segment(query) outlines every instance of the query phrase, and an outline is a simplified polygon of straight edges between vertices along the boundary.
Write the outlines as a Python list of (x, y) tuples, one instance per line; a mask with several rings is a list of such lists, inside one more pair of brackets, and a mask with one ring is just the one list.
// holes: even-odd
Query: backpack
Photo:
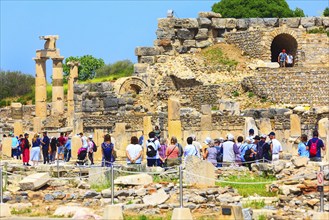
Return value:
[[(115, 159), (113, 155), (113, 147), (114, 147), (112, 143), (111, 143), (108, 145), (104, 143), (103, 144), (102, 149), (103, 147), (103, 151), (104, 157), (106, 162), (107, 161), (114, 162)], [(113, 161), (112, 160), (113, 158)]]
[(182, 157), (184, 152), (183, 149), (182, 145), (178, 143), (175, 145), (177, 146), (179, 150), (179, 154), (178, 157)]
[(94, 141), (92, 139), (93, 147), (93, 152), (97, 152), (97, 147)]
[(310, 154), (311, 157), (315, 157), (317, 153), (317, 147), (318, 139), (314, 142), (311, 141), (311, 145), (309, 150)]
[(153, 141), (149, 140), (148, 141), (147, 143), (146, 154), (148, 157), (152, 157), (156, 156), (157, 151), (154, 149), (156, 149), (155, 142), (154, 144), (155, 138)]
[(223, 162), (223, 154), (222, 149), (224, 148), (217, 146), (215, 147), (217, 150), (216, 158), (217, 162)]

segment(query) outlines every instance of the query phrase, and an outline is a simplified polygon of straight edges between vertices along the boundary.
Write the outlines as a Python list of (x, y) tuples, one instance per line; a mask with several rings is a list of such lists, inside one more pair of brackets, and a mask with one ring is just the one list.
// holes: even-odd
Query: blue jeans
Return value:
[(157, 166), (161, 166), (161, 162), (160, 159), (147, 159), (147, 165), (148, 167)]

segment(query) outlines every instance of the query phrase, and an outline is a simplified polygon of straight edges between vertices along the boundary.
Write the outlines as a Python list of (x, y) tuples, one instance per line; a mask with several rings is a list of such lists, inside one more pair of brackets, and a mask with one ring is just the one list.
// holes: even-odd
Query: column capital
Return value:
[(64, 57), (52, 57), (51, 60), (52, 58), (53, 62), (55, 61), (60, 62), (64, 60)]
[(45, 60), (49, 59), (44, 57), (39, 58), (41, 57), (37, 57), (35, 58), (31, 58), (37, 63), (43, 63), (47, 61)]
[(78, 61), (69, 61), (67, 64), (68, 66), (72, 68), (76, 66), (80, 66), (80, 62)]

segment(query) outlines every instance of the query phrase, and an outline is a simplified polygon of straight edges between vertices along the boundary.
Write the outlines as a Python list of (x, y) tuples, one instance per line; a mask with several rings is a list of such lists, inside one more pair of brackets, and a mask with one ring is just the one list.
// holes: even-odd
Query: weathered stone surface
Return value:
[(203, 40), (205, 41), (196, 41), (196, 47), (200, 48), (204, 48), (209, 46), (213, 44), (209, 41), (207, 40)]
[(271, 27), (278, 27), (279, 25), (279, 19), (277, 18), (263, 18), (265, 25)]
[(322, 138), (326, 138), (326, 137), (329, 132), (329, 119), (327, 118), (323, 118), (321, 119), (320, 119), (318, 123), (318, 127), (319, 137)]
[(79, 212), (86, 211), (90, 213), (92, 213), (92, 210), (88, 208), (84, 208), (76, 206), (58, 206), (53, 215), (56, 216), (70, 217), (74, 215)]
[(249, 27), (265, 27), (265, 23), (263, 19), (261, 18), (250, 18), (249, 21)]
[(301, 121), (298, 115), (296, 114), (291, 114), (290, 117), (290, 123), (291, 127), (290, 132), (290, 136), (294, 137), (298, 137), (301, 136)]
[(174, 97), (170, 97), (168, 100), (168, 120), (180, 120), (180, 103), (179, 99)]
[(227, 19), (223, 18), (212, 18), (212, 27), (216, 28), (220, 28), (222, 29), (226, 28), (226, 25)]
[[(213, 164), (208, 161), (200, 160), (199, 158), (192, 156), (186, 158), (185, 165), (184, 179), (184, 183), (189, 184), (193, 184), (209, 186), (214, 186), (215, 184), (215, 180), (213, 180), (215, 177), (215, 168)], [(201, 178), (204, 177), (206, 178)]]
[(249, 25), (249, 19), (237, 19), (237, 28), (240, 29), (248, 29)]
[(196, 45), (196, 41), (194, 40), (186, 40), (183, 42), (183, 46), (188, 47), (195, 47)]
[(233, 18), (227, 18), (226, 23), (226, 28), (227, 28), (231, 29), (236, 28), (237, 24), (237, 20)]
[(325, 27), (329, 27), (329, 17), (323, 17), (322, 20), (323, 24)]
[(159, 55), (159, 51), (156, 48), (152, 47), (137, 47), (135, 50), (135, 55), (138, 56), (152, 56)]
[(220, 18), (222, 17), (220, 13), (210, 12), (199, 12), (198, 15), (200, 18)]
[(258, 134), (258, 129), (255, 122), (254, 118), (250, 117), (245, 117), (244, 133), (245, 137), (248, 137), (249, 135), (249, 129), (254, 129), (254, 133), (257, 134)]
[(125, 176), (121, 176), (114, 180), (115, 185), (116, 184), (125, 185), (146, 185), (154, 182), (152, 176), (142, 173), (144, 174), (131, 175)]
[(159, 28), (159, 30), (158, 28), (156, 32), (157, 38), (158, 39), (174, 39), (175, 37), (175, 33), (174, 29), (165, 29)]
[(47, 184), (50, 179), (50, 177), (48, 173), (37, 173), (35, 174), (29, 175), (19, 182), (19, 187), (20, 185), (21, 190), (36, 190)]
[(202, 28), (209, 27), (211, 24), (211, 20), (207, 18), (199, 17), (201, 18), (197, 18), (198, 23), (200, 28)]
[(280, 26), (284, 25), (285, 23), (288, 27), (293, 28), (298, 28), (300, 24), (300, 20), (302, 19), (298, 18), (280, 18), (279, 21)]
[(134, 73), (145, 73), (147, 71), (148, 65), (146, 64), (141, 63), (138, 63), (134, 64)]
[(294, 167), (299, 168), (305, 166), (306, 166), (309, 160), (309, 158), (305, 157), (296, 157), (291, 160), (291, 162), (296, 166)]
[(151, 195), (144, 196), (143, 201), (144, 204), (151, 205), (158, 205), (164, 203), (169, 197), (169, 196), (163, 189), (159, 189), (156, 193), (154, 193)]
[(302, 17), (301, 20), (301, 25), (305, 28), (313, 27), (315, 24), (315, 17)]
[(141, 58), (140, 56), (139, 62), (141, 63), (150, 64), (154, 64), (156, 60), (155, 56), (142, 56)]
[(196, 34), (195, 39), (200, 40), (207, 39), (208, 37), (208, 29), (206, 28), (200, 28), (198, 31), (197, 36)]
[(194, 37), (194, 33), (187, 29), (179, 29), (177, 32), (177, 36), (179, 39), (188, 40), (192, 40)]

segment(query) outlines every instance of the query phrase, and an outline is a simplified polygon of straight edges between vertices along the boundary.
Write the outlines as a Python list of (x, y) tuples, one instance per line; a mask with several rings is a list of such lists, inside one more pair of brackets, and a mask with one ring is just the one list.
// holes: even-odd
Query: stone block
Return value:
[(192, 40), (194, 37), (194, 33), (191, 31), (187, 29), (179, 29), (177, 32), (177, 36), (179, 39), (188, 40)]
[(185, 171), (183, 175), (184, 180), (183, 178), (185, 184), (194, 184), (202, 186), (215, 186), (215, 168), (213, 164), (208, 161), (204, 160), (200, 160), (200, 159), (194, 156), (190, 156), (185, 159)]
[(77, 159), (77, 155), (78, 149), (82, 147), (82, 142), (80, 137), (75, 135), (75, 136), (72, 137), (71, 144), (71, 151), (72, 159)]
[(249, 135), (249, 129), (252, 129), (250, 128), (254, 129), (255, 136), (256, 135), (259, 133), (254, 118), (250, 117), (245, 117), (244, 135), (244, 137), (248, 137)]
[(226, 23), (226, 28), (227, 28), (231, 29), (236, 28), (237, 24), (237, 20), (233, 18), (227, 18)]
[(0, 203), (0, 218), (6, 218), (11, 216), (11, 211), (9, 205), (4, 203)]
[(318, 26), (323, 26), (323, 18), (321, 17), (315, 17), (315, 25)]
[(213, 44), (211, 42), (207, 40), (202, 40), (204, 41), (196, 41), (196, 47), (199, 48), (204, 48), (209, 46)]
[(163, 63), (167, 62), (168, 56), (166, 55), (160, 55), (156, 57), (156, 62), (159, 63)]
[(265, 23), (263, 19), (261, 18), (250, 18), (249, 21), (249, 27), (265, 27)]
[(296, 157), (291, 160), (291, 161), (294, 165), (296, 168), (304, 167), (308, 164), (309, 158), (305, 157)]
[(202, 28), (209, 27), (211, 24), (211, 20), (207, 18), (197, 18), (198, 23), (200, 28)]
[(174, 97), (170, 97), (168, 100), (168, 120), (180, 120), (180, 103), (179, 99)]
[(208, 131), (212, 130), (212, 116), (210, 115), (202, 115), (201, 118), (201, 122), (200, 129), (203, 131)]
[(269, 27), (278, 27), (279, 25), (279, 19), (277, 18), (263, 18), (265, 25)]
[(301, 25), (305, 28), (313, 27), (315, 24), (315, 17), (302, 17), (301, 20)]
[(126, 150), (126, 146), (129, 144), (127, 140), (130, 140), (130, 136), (126, 133), (126, 123), (117, 123), (116, 122), (115, 127), (112, 137), (114, 137), (116, 141), (117, 144), (115, 146), (116, 149), (125, 152)]
[(175, 30), (173, 29), (164, 29), (160, 28), (156, 30), (156, 33), (157, 39), (170, 39), (170, 40), (175, 38)]
[[(171, 46), (172, 41), (170, 40), (172, 39), (165, 38), (163, 39), (158, 39), (154, 41), (154, 45), (156, 46), (160, 46), (167, 47)], [(160, 52), (162, 52), (161, 50)]]
[(175, 136), (180, 144), (181, 142), (182, 144), (182, 125), (180, 120), (169, 120), (168, 123), (168, 133), (169, 137)]
[(201, 105), (201, 113), (204, 115), (211, 115), (211, 105)]
[(137, 47), (135, 50), (135, 55), (138, 56), (152, 56), (159, 55), (159, 51), (156, 48), (152, 47)]
[(33, 120), (33, 131), (37, 133), (40, 133), (42, 130), (42, 119), (39, 117), (34, 117)]
[(180, 27), (190, 29), (194, 29), (199, 27), (199, 24), (196, 18), (186, 18), (182, 19), (176, 19), (175, 22), (175, 27)]
[(119, 220), (123, 220), (124, 219), (123, 214), (122, 205), (107, 205), (104, 209), (103, 219)]
[(23, 115), (23, 113), (22, 104), (20, 103), (13, 103), (15, 102), (11, 103), (11, 118), (16, 119), (22, 119)]
[(322, 138), (326, 138), (328, 133), (329, 133), (329, 122), (328, 118), (323, 118), (321, 119), (320, 119), (318, 123), (318, 127), (319, 137)]
[(159, 205), (164, 203), (169, 197), (169, 195), (165, 192), (163, 188), (161, 188), (156, 192), (150, 195), (148, 195), (144, 196), (143, 201), (144, 204), (151, 205)]
[(114, 184), (125, 185), (147, 185), (153, 183), (153, 177), (145, 173), (141, 173), (141, 174), (132, 175), (124, 176), (120, 176), (114, 180)]
[(214, 28), (225, 29), (226, 27), (226, 20), (228, 19), (224, 18), (212, 18), (212, 27)]
[(329, 27), (329, 17), (323, 17), (322, 20), (323, 26), (325, 27)]
[(199, 12), (198, 15), (200, 18), (220, 18), (222, 17), (220, 13), (210, 12)]
[(195, 47), (196, 45), (196, 41), (194, 40), (186, 40), (183, 42), (183, 46), (188, 47)]
[(200, 28), (202, 29), (199, 29), (197, 35), (196, 34), (195, 39), (200, 40), (207, 39), (208, 37), (208, 29), (204, 28)]
[(271, 122), (269, 118), (260, 118), (259, 124), (258, 128), (259, 126), (259, 130), (260, 134), (264, 134), (267, 135), (273, 130), (271, 124)]
[(279, 21), (279, 25), (281, 26), (286, 25), (291, 28), (297, 28), (299, 27), (301, 18), (295, 17), (297, 18), (280, 18)]
[(248, 29), (249, 27), (249, 19), (245, 19), (241, 18), (242, 19), (237, 19), (237, 28), (240, 29)]
[(36, 190), (40, 188), (48, 183), (50, 179), (49, 173), (36, 173), (26, 177), (22, 180), (19, 183), (20, 189), (24, 191), (27, 190)]
[(173, 211), (173, 212), (171, 220), (192, 220), (193, 218), (191, 212), (189, 208), (175, 208)]
[(148, 64), (142, 63), (137, 63), (135, 64), (134, 65), (134, 73), (146, 73), (148, 66)]
[(24, 134), (23, 131), (23, 124), (21, 120), (16, 120), (14, 123), (14, 134), (15, 136), (19, 136), (20, 134)]
[(150, 64), (154, 64), (156, 60), (155, 57), (156, 56), (141, 56), (139, 59), (139, 63)]
[(317, 212), (315, 213), (314, 213), (311, 219), (314, 220), (328, 220), (329, 218), (329, 212)]
[(301, 136), (301, 121), (298, 115), (296, 114), (291, 114), (290, 117), (290, 136), (294, 137), (298, 137)]
[(102, 155), (101, 144), (103, 143), (104, 139), (104, 135), (106, 134), (103, 129), (96, 129), (94, 130), (93, 139), (95, 143), (98, 147), (97, 152), (94, 152), (94, 160), (97, 161), (101, 161), (102, 159)]
[(3, 138), (2, 143), (2, 153), (4, 156), (11, 157), (11, 153), (12, 139), (11, 137), (5, 137), (7, 138)]
[(106, 97), (105, 99), (104, 97), (103, 104), (104, 108), (117, 107), (118, 107), (118, 99), (113, 97)]
[(174, 27), (175, 18), (158, 18), (158, 28), (171, 29)]

